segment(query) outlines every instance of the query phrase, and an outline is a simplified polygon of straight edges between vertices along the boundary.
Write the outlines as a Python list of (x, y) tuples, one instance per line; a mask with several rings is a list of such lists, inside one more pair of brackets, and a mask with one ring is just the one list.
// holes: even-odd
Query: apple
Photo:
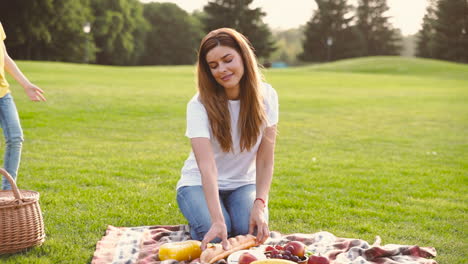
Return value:
[(254, 261), (257, 260), (259, 260), (255, 256), (248, 252), (245, 252), (241, 254), (238, 260), (238, 264), (249, 264)]
[(306, 264), (329, 264), (329, 261), (327, 257), (321, 256), (320, 256), (313, 255), (309, 256), (308, 263)]
[(290, 241), (284, 246), (284, 250), (287, 250), (291, 252), (292, 254), (297, 256), (301, 258), (304, 257), (305, 253), (306, 245), (303, 243), (299, 241)]

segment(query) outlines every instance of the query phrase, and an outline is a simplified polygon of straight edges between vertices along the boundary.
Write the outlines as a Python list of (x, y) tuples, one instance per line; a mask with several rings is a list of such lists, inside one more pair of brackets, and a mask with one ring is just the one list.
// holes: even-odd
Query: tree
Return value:
[(468, 63), (468, 0), (439, 0), (437, 3), (437, 8), (435, 12), (437, 19), (434, 25), (434, 57), (440, 59)]
[(302, 52), (302, 39), (304, 35), (304, 26), (293, 29), (284, 30), (280, 30), (272, 31), (277, 44), (278, 49), (272, 53), (271, 57), (271, 61), (279, 61), (284, 62), (291, 65), (297, 64), (297, 55)]
[(91, 22), (93, 18), (91, 13), (89, 0), (65, 0), (54, 0), (54, 14), (51, 21), (51, 30), (52, 40), (48, 48), (50, 56), (55, 60), (69, 62), (83, 62), (94, 61), (95, 46), (92, 37), (87, 35), (88, 33), (84, 32), (84, 25)]
[(347, 4), (347, 0), (316, 0), (318, 8), (314, 13), (311, 19), (307, 24), (304, 33), (305, 37), (303, 43), (303, 52), (299, 55), (299, 59), (305, 61), (312, 61), (319, 62), (330, 61), (345, 58), (352, 57), (359, 52), (359, 36), (355, 27), (350, 26), (353, 17), (348, 15), (351, 10), (351, 6)]
[(245, 35), (250, 41), (255, 49), (255, 54), (259, 57), (267, 59), (271, 53), (275, 50), (275, 45), (272, 39), (272, 33), (266, 24), (261, 20), (266, 14), (259, 8), (250, 9), (249, 6), (254, 0), (213, 0), (204, 7), (204, 15), (201, 16), (204, 27), (207, 32), (222, 27), (228, 27), (233, 28)]
[(144, 55), (140, 59), (140, 64), (149, 65), (169, 65), (192, 64), (196, 61), (197, 49), (202, 37), (202, 30), (201, 22), (196, 18), (190, 15), (175, 4), (169, 3), (148, 3), (143, 6), (144, 16), (150, 25), (150, 30), (146, 38)]
[(144, 37), (148, 29), (148, 25), (143, 16), (142, 4), (136, 0), (91, 0), (91, 6), (94, 13), (95, 19), (92, 25), (92, 32), (98, 51), (96, 54), (96, 61), (98, 64), (121, 65), (131, 65), (136, 64), (138, 59), (144, 50)]
[(433, 58), (434, 56), (434, 44), (435, 26), (437, 19), (436, 12), (437, 4), (437, 0), (430, 0), (427, 8), (426, 13), (423, 18), (422, 28), (419, 31), (417, 35), (417, 45), (416, 56), (420, 57)]
[(364, 47), (363, 46), (364, 56), (387, 55), (396, 55), (400, 53), (401, 47), (399, 43), (401, 40), (401, 35), (398, 30), (394, 29), (388, 20), (390, 18), (384, 15), (389, 9), (385, 0), (359, 0), (357, 10), (357, 27), (363, 39)]
[(5, 1), (0, 9), (0, 17), (7, 36), (6, 45), (9, 53), (13, 58), (30, 60), (44, 57), (47, 54), (43, 54), (42, 49), (44, 47), (51, 42), (51, 36), (47, 22), (39, 17), (35, 11), (46, 15), (53, 13), (53, 0), (39, 1), (32, 1), (29, 6), (27, 0), (19, 0), (17, 1)]
[(0, 9), (0, 16), (8, 38), (6, 42), (10, 54), (13, 58), (29, 60), (51, 60), (75, 62), (84, 62), (86, 55), (86, 50), (91, 51), (91, 60), (94, 47), (93, 41), (83, 31), (83, 25), (88, 21), (92, 21), (92, 15), (89, 6), (89, 0), (43, 0), (39, 1), (17, 0), (15, 1), (5, 1)]

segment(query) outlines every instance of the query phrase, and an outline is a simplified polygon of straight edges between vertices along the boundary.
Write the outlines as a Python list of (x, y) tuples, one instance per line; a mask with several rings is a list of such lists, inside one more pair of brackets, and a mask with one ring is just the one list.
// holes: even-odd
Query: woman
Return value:
[(272, 179), (274, 159), (274, 151), (278, 118), (278, 101), (276, 92), (270, 85), (261, 82), (262, 77), (257, 65), (257, 61), (249, 42), (243, 35), (233, 29), (221, 28), (208, 33), (203, 39), (199, 50), (197, 67), (198, 81), (198, 92), (187, 105), (187, 125), (186, 136), (191, 139), (192, 150), (182, 169), (182, 175), (177, 185), (177, 199), (180, 210), (187, 219), (191, 228), (192, 239), (202, 240), (202, 249), (214, 239), (220, 239), (224, 249), (230, 248), (227, 237), (256, 232), (257, 242), (262, 243), (269, 237), (268, 218), (268, 196)]

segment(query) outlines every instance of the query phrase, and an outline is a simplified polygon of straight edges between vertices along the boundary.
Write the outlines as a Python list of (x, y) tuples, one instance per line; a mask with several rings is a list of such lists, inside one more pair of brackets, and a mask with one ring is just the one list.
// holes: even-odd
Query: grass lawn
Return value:
[[(437, 262), (448, 264), (468, 264), (468, 243), (468, 66), (428, 60), (375, 57), (342, 61), (323, 65), (265, 71), (266, 80), (275, 87), (280, 97), (280, 119), (276, 153), (275, 171), (270, 200), (270, 228), (284, 233), (312, 233), (324, 230), (342, 237), (362, 238), (372, 243), (376, 235), (381, 236), (383, 244), (415, 244), (435, 247), (438, 252)], [(195, 92), (194, 67), (112, 67), (40, 62), (19, 62), (20, 66), (27, 76), (46, 91), (47, 103), (30, 103), (16, 82), (10, 81), (22, 122), (25, 138), (19, 181), (20, 188), (40, 191), (47, 237), (44, 245), (23, 253), (0, 257), (1, 263), (87, 263), (91, 260), (97, 241), (103, 236), (107, 225), (133, 226), (186, 223), (175, 202), (175, 187), (182, 165), (189, 152), (189, 141), (185, 137), (185, 105)]]

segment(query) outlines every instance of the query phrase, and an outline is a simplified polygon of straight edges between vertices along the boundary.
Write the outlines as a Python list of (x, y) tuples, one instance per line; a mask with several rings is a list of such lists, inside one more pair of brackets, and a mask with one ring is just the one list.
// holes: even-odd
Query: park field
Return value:
[[(313, 233), (324, 230), (341, 237), (362, 238), (372, 243), (377, 235), (382, 238), (382, 244), (404, 244), (435, 247), (438, 253), (437, 262), (443, 264), (468, 264), (468, 65), (428, 60), (391, 57), (371, 57), (293, 68), (264, 70), (265, 79), (279, 92), (280, 114), (275, 160), (275, 171), (270, 197), (270, 229), (286, 233)], [(189, 141), (185, 136), (185, 105), (196, 91), (193, 66), (150, 67), (117, 67), (46, 62), (20, 62), (19, 66), (29, 78), (46, 91), (47, 103), (35, 103), (28, 101), (20, 86), (9, 78), (25, 134), (25, 139), (18, 183), (19, 187), (40, 192), (47, 237), (44, 245), (22, 253), (0, 257), (1, 263), (90, 263), (98, 240), (104, 235), (107, 225), (130, 226), (181, 224), (186, 223), (175, 202), (175, 186), (190, 149)]]

